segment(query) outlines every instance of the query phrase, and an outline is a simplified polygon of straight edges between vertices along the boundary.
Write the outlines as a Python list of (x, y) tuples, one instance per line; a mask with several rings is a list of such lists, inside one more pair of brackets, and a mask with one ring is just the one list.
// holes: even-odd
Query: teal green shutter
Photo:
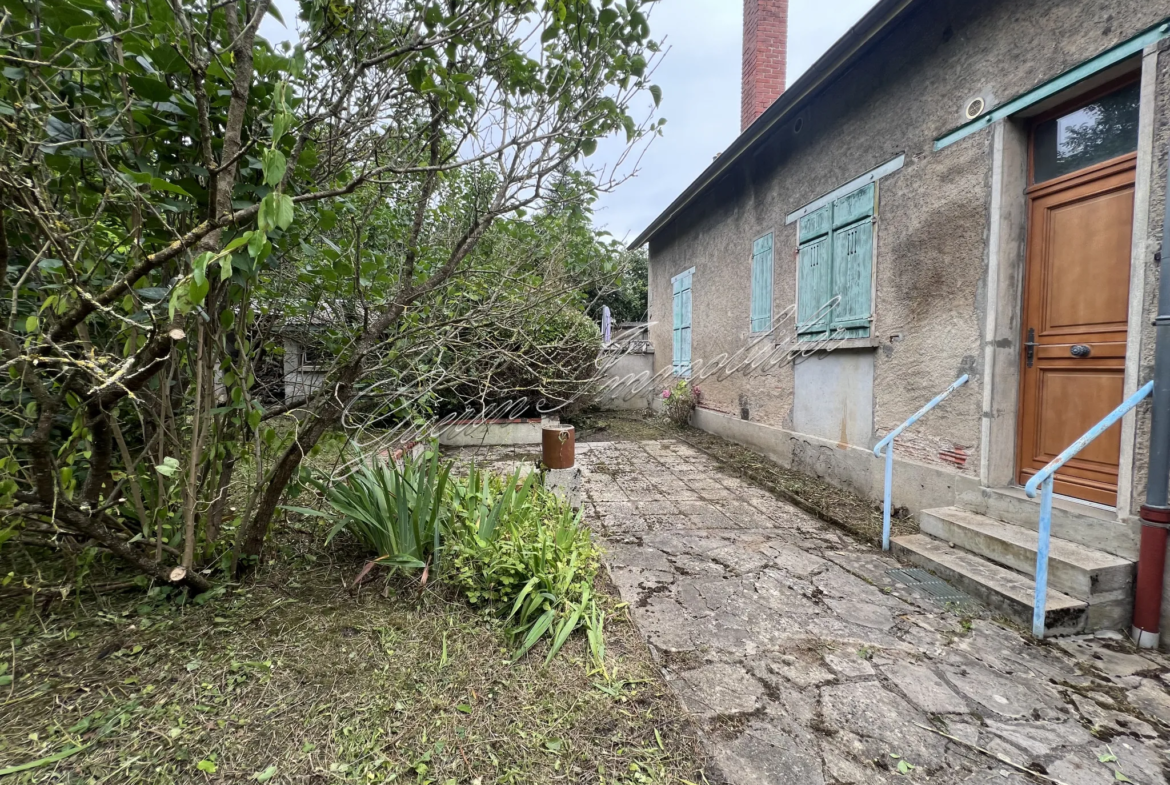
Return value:
[(769, 234), (754, 241), (752, 260), (751, 317), (751, 332), (768, 332), (772, 325), (773, 276), (773, 235)]
[(691, 289), (692, 273), (688, 271), (676, 277), (673, 283), (673, 358), (672, 369), (675, 376), (689, 376), (691, 369), (691, 326), (692, 294)]
[(831, 204), (801, 219), (799, 223), (798, 290), (798, 334), (811, 337), (828, 330), (830, 312), (828, 305), (832, 297), (832, 263), (830, 235), (831, 223)]
[(870, 184), (835, 201), (833, 207), (833, 290), (840, 300), (832, 315), (830, 326), (834, 338), (849, 339), (869, 336), (871, 311), (874, 186)]
[(871, 324), (873, 220), (875, 186), (871, 184), (842, 197), (801, 219), (799, 223), (798, 302), (798, 333), (806, 340), (828, 337), (836, 339), (869, 337)]

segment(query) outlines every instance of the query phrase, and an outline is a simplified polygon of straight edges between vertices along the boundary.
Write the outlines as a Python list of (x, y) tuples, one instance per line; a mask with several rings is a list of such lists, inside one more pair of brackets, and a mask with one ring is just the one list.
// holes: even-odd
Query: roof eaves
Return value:
[(697, 199), (702, 193), (777, 125), (802, 107), (816, 91), (850, 66), (866, 45), (902, 19), (911, 8), (926, 0), (881, 0), (831, 47), (722, 153), (704, 170), (702, 174), (659, 215), (629, 246), (632, 251), (646, 243), (684, 209)]

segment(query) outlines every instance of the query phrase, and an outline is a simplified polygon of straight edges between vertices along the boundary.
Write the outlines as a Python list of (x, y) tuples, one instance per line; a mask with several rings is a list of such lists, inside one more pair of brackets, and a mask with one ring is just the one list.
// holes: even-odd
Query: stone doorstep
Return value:
[[(988, 561), (970, 552), (950, 547), (945, 543), (926, 535), (918, 534), (892, 538), (892, 549), (895, 555), (930, 571), (993, 608), (1030, 627), (1032, 621), (1034, 582), (1029, 578)], [(1047, 597), (1045, 619), (1046, 632), (1055, 635), (1079, 633), (1085, 631), (1089, 616), (1087, 603), (1050, 588)]]
[[(1119, 522), (1115, 511), (1061, 497), (1054, 497), (1052, 513), (1052, 534), (1059, 538), (1136, 561), (1138, 537), (1129, 522)], [(982, 488), (959, 494), (956, 506), (1003, 522), (1034, 531), (1038, 530), (1038, 522), (1040, 506), (1039, 499), (1028, 498), (1022, 488)]]
[[(922, 510), (919, 517), (921, 532), (955, 545), (993, 562), (1029, 576), (1035, 576), (1038, 534), (1034, 531), (955, 507)], [(1050, 586), (1091, 604), (1129, 599), (1136, 566), (1132, 561), (1053, 536), (1050, 541), (1049, 570)]]

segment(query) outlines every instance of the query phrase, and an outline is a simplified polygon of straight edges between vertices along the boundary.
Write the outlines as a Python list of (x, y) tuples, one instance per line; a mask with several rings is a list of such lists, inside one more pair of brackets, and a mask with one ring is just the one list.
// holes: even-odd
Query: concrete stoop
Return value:
[[(1037, 532), (956, 507), (923, 510), (920, 514), (920, 534), (893, 538), (894, 553), (938, 575), (994, 609), (1031, 626), (1038, 536)], [(1053, 536), (1050, 543), (1048, 596), (1046, 606), (1046, 630), (1055, 635), (1127, 628), (1130, 622), (1135, 564), (1130, 560)]]

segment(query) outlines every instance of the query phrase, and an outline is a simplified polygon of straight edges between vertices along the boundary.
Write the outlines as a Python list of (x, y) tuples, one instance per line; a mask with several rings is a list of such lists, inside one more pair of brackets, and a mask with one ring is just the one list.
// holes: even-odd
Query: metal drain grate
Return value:
[(935, 603), (943, 606), (952, 605), (966, 606), (977, 604), (974, 599), (965, 593), (953, 587), (941, 579), (920, 568), (914, 568), (888, 570), (886, 574), (910, 588), (920, 590), (929, 596)]

